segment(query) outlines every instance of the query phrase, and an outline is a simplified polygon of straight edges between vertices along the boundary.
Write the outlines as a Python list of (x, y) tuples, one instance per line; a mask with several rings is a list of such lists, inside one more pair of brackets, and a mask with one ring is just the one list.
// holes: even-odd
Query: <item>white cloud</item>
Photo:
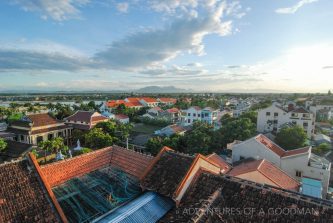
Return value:
[(123, 2), (121, 3), (117, 3), (117, 5), (116, 6), (118, 11), (123, 13), (127, 13), (128, 12), (129, 4), (127, 2)]
[(232, 21), (228, 21), (224, 19), (223, 14), (228, 7), (226, 3), (222, 2), (217, 5), (212, 9), (202, 11), (198, 17), (181, 17), (174, 19), (171, 23), (166, 25), (163, 29), (149, 29), (132, 34), (121, 40), (112, 42), (109, 48), (96, 54), (95, 59), (109, 67), (114, 69), (125, 70), (135, 70), (167, 61), (181, 54), (187, 53), (191, 54), (202, 55), (204, 54), (204, 47), (203, 40), (207, 35), (216, 34), (222, 36), (230, 35), (232, 31)]
[(274, 12), (281, 14), (293, 14), (298, 11), (301, 7), (307, 4), (313, 3), (319, 1), (317, 0), (299, 0), (296, 4), (290, 7), (283, 8), (279, 8)]
[(45, 20), (50, 18), (56, 21), (61, 21), (73, 18), (79, 18), (80, 12), (79, 8), (89, 3), (91, 0), (12, 0), (13, 3), (20, 5), (23, 10), (31, 12), (36, 12), (40, 14), (41, 18)]
[(72, 48), (67, 46), (48, 41), (30, 42), (22, 42), (6, 43), (0, 44), (0, 70), (77, 70), (95, 67), (96, 64), (86, 55), (78, 50)]

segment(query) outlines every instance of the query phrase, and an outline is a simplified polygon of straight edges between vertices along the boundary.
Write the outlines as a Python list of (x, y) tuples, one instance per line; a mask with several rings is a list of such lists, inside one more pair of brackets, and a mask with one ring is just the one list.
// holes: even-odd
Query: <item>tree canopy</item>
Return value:
[(4, 139), (0, 138), (0, 152), (6, 149), (7, 145), (7, 144)]
[(307, 136), (304, 130), (301, 126), (297, 125), (296, 125), (292, 127), (285, 127), (283, 128), (278, 132), (275, 140), (278, 145), (287, 150), (290, 150), (299, 148), (304, 146), (307, 138)]

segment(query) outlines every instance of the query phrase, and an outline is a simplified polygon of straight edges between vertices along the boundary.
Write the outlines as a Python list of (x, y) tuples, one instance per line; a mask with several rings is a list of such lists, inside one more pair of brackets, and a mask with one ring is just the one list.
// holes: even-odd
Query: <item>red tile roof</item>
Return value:
[(118, 119), (126, 119), (130, 118), (126, 115), (122, 114), (119, 114), (115, 115), (115, 118)]
[(143, 97), (139, 99), (142, 100), (143, 100), (148, 103), (157, 103), (157, 100), (155, 98), (147, 97)]
[(301, 107), (299, 108), (298, 108), (294, 110), (293, 110), (290, 112), (297, 113), (311, 113), (309, 111), (302, 107)]
[(176, 124), (171, 125), (169, 126), (174, 132), (175, 133), (180, 133), (186, 131), (183, 127)]
[(21, 160), (23, 161), (9, 163), (0, 165), (0, 222), (21, 222), (19, 223), (41, 222), (50, 223), (61, 222), (60, 217), (45, 188), (38, 177), (36, 170), (27, 160)]
[(129, 100), (128, 101), (133, 103), (134, 102), (139, 103), (140, 99), (141, 98), (130, 97), (125, 99)]
[(59, 121), (52, 117), (47, 113), (42, 113), (44, 114), (35, 114), (27, 115), (27, 116), (33, 123), (33, 127), (39, 127), (43, 126), (50, 125), (58, 124), (59, 122)]
[(179, 111), (179, 109), (177, 108), (173, 108), (165, 110), (169, 113), (178, 113)]
[(132, 101), (134, 102), (125, 102), (124, 104), (125, 106), (130, 108), (133, 107), (142, 107), (142, 104), (141, 103), (137, 101)]
[(255, 137), (255, 138), (257, 141), (276, 154), (281, 157), (285, 157), (295, 155), (306, 153), (308, 153), (309, 152), (311, 148), (310, 146), (302, 148), (291, 150), (285, 150), (273, 142), (267, 137), (261, 134)]
[(77, 111), (77, 112), (70, 116), (66, 118), (66, 120), (76, 122), (82, 122), (89, 123), (91, 122), (91, 118), (94, 113), (95, 112), (87, 111)]
[(125, 104), (125, 101), (123, 100), (110, 100), (112, 101), (108, 101), (106, 105), (107, 105), (107, 107), (113, 108), (117, 107), (121, 104)]
[(221, 172), (224, 173), (226, 173), (230, 171), (231, 170), (231, 166), (220, 156), (215, 153), (213, 153), (207, 156), (208, 161), (209, 160), (217, 165), (221, 168)]
[(173, 98), (159, 98), (159, 101), (163, 103), (176, 103), (177, 101), (177, 99)]
[[(229, 173), (229, 175), (237, 177), (237, 176), (248, 173), (252, 172), (257, 171), (260, 173), (269, 180), (271, 181), (276, 185), (284, 189), (298, 191), (300, 185), (298, 181), (297, 181), (291, 177), (286, 173), (267, 160), (262, 159), (260, 160), (248, 161), (234, 167)], [(259, 179), (254, 179), (253, 181), (260, 183), (262, 183), (257, 181)]]
[(95, 170), (103, 168), (109, 165), (113, 165), (118, 167), (127, 173), (138, 178), (141, 176), (150, 163), (153, 158), (152, 156), (147, 155), (123, 148), (115, 146), (98, 150), (85, 154), (46, 165), (42, 166), (41, 167), (42, 172), (50, 186), (54, 187), (63, 183), (75, 177), (81, 176), (91, 172)]

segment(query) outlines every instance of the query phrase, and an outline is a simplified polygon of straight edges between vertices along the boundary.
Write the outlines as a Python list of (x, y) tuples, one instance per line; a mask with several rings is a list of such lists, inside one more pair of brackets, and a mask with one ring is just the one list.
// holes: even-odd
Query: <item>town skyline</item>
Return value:
[(41, 92), (58, 91), (105, 91), (122, 90), (129, 91), (151, 86), (167, 87), (172, 86), (179, 89), (192, 90), (196, 92), (287, 93), (292, 92), (326, 93), (330, 89), (333, 82), (333, 43), (331, 39), (333, 21), (332, 2), (327, 0), (299, 0), (277, 1), (272, 0), (259, 3), (253, 0), (249, 1), (188, 0), (142, 1), (138, 0), (118, 1), (100, 1), (80, 0), (55, 2), (50, 0), (8, 0), (0, 3), (0, 24), (2, 28), (0, 32), (0, 91), (37, 91)]

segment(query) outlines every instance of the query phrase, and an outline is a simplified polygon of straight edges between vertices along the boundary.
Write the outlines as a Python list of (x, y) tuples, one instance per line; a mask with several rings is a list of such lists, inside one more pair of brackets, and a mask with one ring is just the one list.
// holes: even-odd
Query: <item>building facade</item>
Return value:
[(287, 151), (283, 149), (269, 139), (261, 134), (257, 136), (252, 138), (245, 141), (232, 144), (229, 148), (232, 152), (232, 163), (239, 161), (243, 159), (252, 158), (259, 160), (260, 159), (265, 159), (271, 162), (296, 180), (301, 181), (301, 177), (307, 177), (319, 180), (322, 182), (323, 190), (323, 196), (325, 199), (328, 190), (330, 175), (331, 163), (325, 159), (317, 156), (311, 152), (311, 147), (306, 147)]
[(314, 134), (315, 124), (315, 114), (301, 107), (299, 108), (287, 110), (280, 106), (275, 104), (274, 104), (269, 107), (258, 111), (257, 126), (257, 131), (261, 133), (276, 132), (280, 130), (282, 126), (288, 123), (301, 126), (304, 130), (309, 138)]
[(34, 145), (38, 145), (39, 142), (52, 139), (58, 137), (62, 137), (65, 139), (65, 143), (70, 137), (73, 129), (70, 125), (66, 125), (63, 121), (60, 121), (51, 116), (47, 112), (42, 114), (36, 114), (28, 115), (24, 117), (20, 120), (12, 122), (7, 130), (15, 134), (14, 140), (20, 142)]

